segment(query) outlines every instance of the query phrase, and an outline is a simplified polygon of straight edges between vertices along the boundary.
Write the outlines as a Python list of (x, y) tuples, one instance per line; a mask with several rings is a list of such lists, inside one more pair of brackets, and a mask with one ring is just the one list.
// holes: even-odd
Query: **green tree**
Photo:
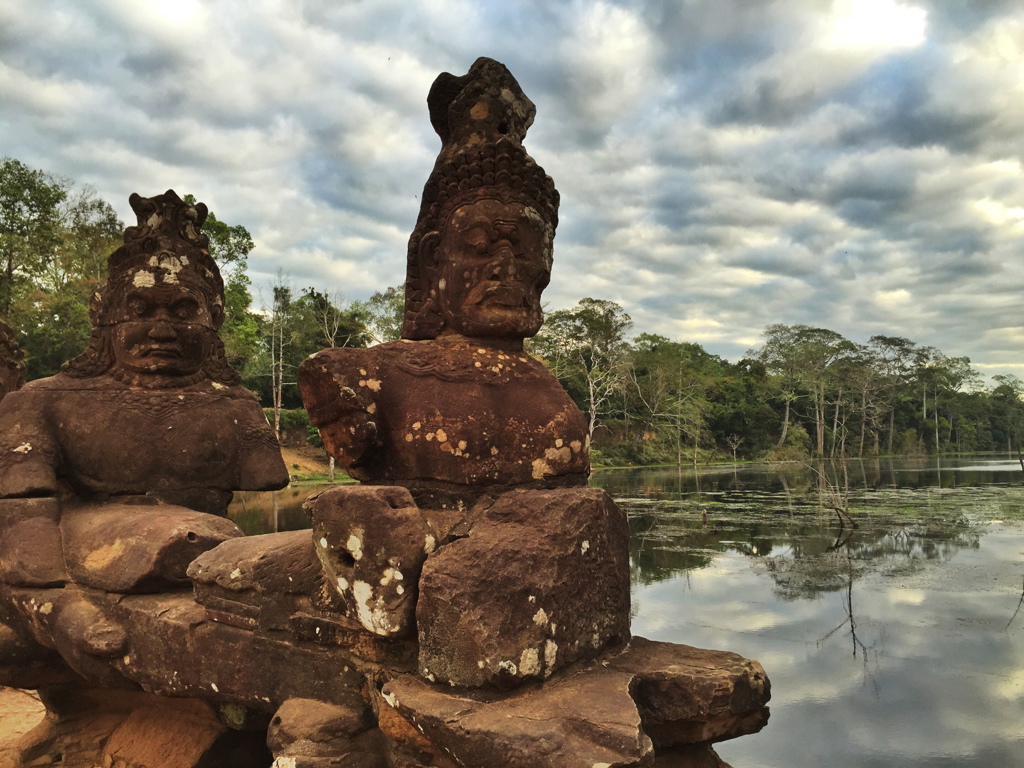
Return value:
[[(781, 323), (767, 326), (764, 332), (765, 341), (760, 349), (749, 352), (764, 364), (769, 372), (776, 377), (785, 408), (779, 446), (786, 444), (792, 402), (802, 397), (810, 401), (815, 430), (815, 447), (818, 455), (825, 455), (826, 420), (829, 397), (841, 382), (839, 363), (855, 352), (855, 345), (833, 330), (802, 325), (785, 326)], [(840, 397), (832, 402), (839, 403)]]
[(353, 302), (352, 308), (363, 320), (368, 336), (367, 344), (377, 344), (400, 339), (404, 317), (404, 286), (393, 286), (373, 294), (368, 300)]
[(895, 420), (900, 400), (910, 399), (910, 386), (918, 354), (917, 345), (908, 338), (876, 335), (869, 339), (867, 346), (872, 358), (872, 366), (879, 379), (879, 406), (887, 410), (888, 420), (887, 441), (886, 452), (891, 455), (894, 450), (894, 438), (896, 431)]
[(300, 349), (308, 355), (322, 348), (349, 347), (365, 347), (370, 340), (370, 335), (364, 322), (362, 313), (354, 306), (349, 306), (340, 292), (317, 291), (313, 286), (303, 290), (302, 294), (296, 302), (295, 310), (299, 315), (297, 322), (297, 330), (303, 337), (299, 342)]
[(0, 165), (0, 318), (8, 319), (16, 297), (19, 282), (32, 283), (34, 277), (46, 269), (53, 258), (60, 239), (60, 207), (67, 195), (65, 184), (42, 171), (32, 169), (16, 160), (5, 157)]
[(583, 410), (588, 420), (588, 433), (592, 436), (599, 420), (613, 394), (623, 384), (628, 354), (627, 333), (632, 326), (632, 319), (613, 301), (584, 298), (572, 309), (555, 311), (549, 315), (540, 333), (534, 338), (530, 348), (542, 357)]
[(719, 357), (709, 354), (698, 344), (687, 342), (675, 342), (658, 335), (642, 334), (634, 340), (626, 370), (627, 386), (623, 388), (623, 413), (627, 420), (635, 419), (641, 425), (633, 444), (641, 449), (663, 434), (671, 437), (676, 462), (681, 463), (684, 443), (689, 444), (695, 463), (702, 443), (709, 436), (706, 429), (708, 417), (712, 409), (709, 394), (720, 377), (725, 363)]
[(992, 402), (990, 421), (990, 431), (999, 446), (1005, 445), (1008, 453), (1019, 451), (1024, 437), (1024, 381), (1013, 375), (997, 375), (992, 377), (996, 384), (990, 393)]
[(106, 276), (106, 257), (118, 246), (123, 227), (112, 207), (97, 196), (91, 186), (77, 187), (70, 181), (29, 169), (15, 160), (3, 163), (2, 180), (5, 216), (5, 233), (0, 239), (6, 257), (4, 275), (0, 282), (7, 319), (18, 331), (19, 341), (25, 352), (29, 378), (37, 378), (54, 374), (63, 362), (81, 352), (87, 342), (91, 329), (88, 317), (89, 299)]

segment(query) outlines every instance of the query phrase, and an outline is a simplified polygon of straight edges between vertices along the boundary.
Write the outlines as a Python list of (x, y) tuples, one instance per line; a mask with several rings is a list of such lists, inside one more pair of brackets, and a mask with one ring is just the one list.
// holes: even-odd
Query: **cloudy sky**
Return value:
[(255, 282), (265, 284), (282, 268), (296, 287), (311, 285), (359, 298), (403, 280), (405, 243), (415, 221), (420, 193), (440, 144), (429, 124), (424, 97), (439, 71), (463, 74), (480, 54), (508, 65), (539, 110), (525, 145), (558, 185), (563, 199), (548, 308), (568, 307), (584, 296), (619, 301), (634, 320), (636, 330), (700, 343), (713, 352), (737, 360), (771, 322), (829, 327), (860, 343), (875, 333), (905, 336), (953, 355), (969, 355), (982, 373), (1024, 373), (1024, 3), (995, 0), (646, 0), (504, 0), (305, 0), (1, 0), (0, 5), (0, 154), (92, 186), (130, 223), (129, 193), (192, 192), (223, 220), (248, 227), (257, 242), (249, 261)]

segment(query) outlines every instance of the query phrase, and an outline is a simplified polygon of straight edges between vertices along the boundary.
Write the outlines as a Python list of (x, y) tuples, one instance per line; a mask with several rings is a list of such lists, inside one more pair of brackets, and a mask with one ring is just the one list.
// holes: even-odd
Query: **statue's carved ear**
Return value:
[(223, 305), (219, 303), (215, 303), (210, 307), (211, 321), (214, 329), (219, 331), (225, 319), (225, 311)]
[(439, 266), (439, 258), (437, 254), (437, 247), (440, 240), (440, 233), (436, 231), (432, 231), (425, 234), (422, 238), (419, 245), (419, 262), (423, 270), (432, 275), (436, 274)]

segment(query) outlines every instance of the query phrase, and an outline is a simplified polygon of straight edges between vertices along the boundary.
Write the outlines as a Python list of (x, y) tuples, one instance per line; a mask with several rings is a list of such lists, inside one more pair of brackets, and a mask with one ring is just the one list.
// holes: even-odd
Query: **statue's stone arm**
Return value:
[(235, 410), (235, 420), (238, 425), (243, 445), (239, 455), (239, 463), (236, 490), (277, 490), (288, 485), (289, 477), (281, 455), (280, 445), (262, 410), (252, 393), (245, 392), (236, 402)]
[(12, 498), (51, 496), (59, 495), (60, 491), (57, 475), (59, 452), (55, 439), (47, 424), (47, 412), (42, 403), (32, 401), (39, 399), (30, 389), (8, 394), (0, 408), (0, 498)]
[(339, 458), (354, 478), (360, 479), (359, 468), (376, 448), (381, 447), (383, 430), (375, 394), (380, 391), (380, 381), (376, 376), (376, 366), (369, 350), (337, 348), (324, 350), (308, 358), (301, 365), (298, 372), (298, 385), (311, 420), (318, 429), (328, 452)]

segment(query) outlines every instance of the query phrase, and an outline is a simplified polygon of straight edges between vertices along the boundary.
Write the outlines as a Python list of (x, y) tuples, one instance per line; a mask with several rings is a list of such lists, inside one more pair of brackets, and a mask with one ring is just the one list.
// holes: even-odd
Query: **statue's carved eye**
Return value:
[(148, 308), (146, 303), (140, 299), (137, 299), (130, 302), (128, 306), (130, 314), (135, 317), (145, 317)]
[(195, 316), (197, 308), (192, 302), (181, 302), (183, 303), (176, 304), (172, 311), (175, 318), (182, 320), (186, 320), (191, 319)]

